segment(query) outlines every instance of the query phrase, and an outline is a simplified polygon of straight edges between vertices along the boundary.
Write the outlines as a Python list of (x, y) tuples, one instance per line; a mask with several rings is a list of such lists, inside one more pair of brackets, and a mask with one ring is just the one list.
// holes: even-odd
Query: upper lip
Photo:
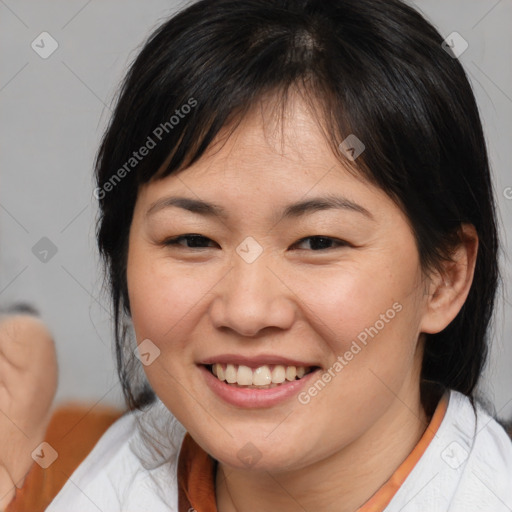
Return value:
[(275, 365), (312, 367), (316, 367), (320, 365), (314, 363), (301, 361), (298, 359), (292, 359), (278, 355), (262, 354), (250, 357), (237, 354), (220, 354), (205, 359), (199, 362), (199, 364), (206, 365), (211, 365), (217, 363), (240, 365), (256, 368), (265, 365)]

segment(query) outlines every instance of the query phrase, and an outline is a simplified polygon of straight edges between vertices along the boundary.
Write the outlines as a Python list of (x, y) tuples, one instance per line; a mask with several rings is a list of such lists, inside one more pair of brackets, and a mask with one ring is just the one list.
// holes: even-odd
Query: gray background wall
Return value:
[[(111, 100), (128, 63), (151, 30), (184, 3), (175, 1), (97, 0), (0, 0), (0, 103), (0, 305), (17, 300), (28, 300), (38, 307), (55, 336), (60, 366), (60, 379), (57, 400), (79, 399), (108, 404), (120, 404), (121, 395), (113, 364), (108, 298), (101, 292), (101, 277), (94, 241), (95, 201), (92, 195), (92, 164), (99, 139), (110, 113)], [(512, 0), (419, 0), (414, 3), (438, 28), (445, 37), (456, 30), (470, 45), (460, 58), (471, 79), (482, 113), (494, 173), (504, 247), (504, 285), (496, 319), (490, 365), (482, 385), (501, 415), (512, 415), (512, 325), (510, 295), (512, 276), (509, 235), (512, 227), (512, 146), (511, 142), (512, 98), (511, 36)], [(34, 39), (38, 53), (49, 52), (53, 43), (47, 36), (37, 37), (47, 31), (58, 44), (57, 50), (45, 60), (30, 46)]]

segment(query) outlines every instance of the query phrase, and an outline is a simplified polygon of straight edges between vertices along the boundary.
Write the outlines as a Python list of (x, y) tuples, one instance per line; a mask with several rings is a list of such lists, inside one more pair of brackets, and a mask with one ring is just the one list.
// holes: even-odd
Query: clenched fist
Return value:
[(43, 322), (36, 317), (26, 314), (18, 314), (0, 317), (0, 512), (4, 509), (13, 498), (16, 492), (16, 487), (20, 488), (33, 462), (31, 453), (42, 442), (51, 414), (51, 406), (57, 386), (57, 362), (53, 338)]

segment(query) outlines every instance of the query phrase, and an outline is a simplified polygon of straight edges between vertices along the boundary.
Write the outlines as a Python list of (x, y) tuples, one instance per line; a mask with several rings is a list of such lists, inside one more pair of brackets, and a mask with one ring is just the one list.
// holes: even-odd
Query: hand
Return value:
[(54, 343), (52, 336), (43, 322), (33, 316), (25, 314), (19, 314), (0, 318), (0, 512), (8, 505), (15, 495), (16, 489), (22, 486), (25, 478), (33, 463), (31, 453), (43, 440), (51, 414), (51, 406), (57, 386), (57, 363)]

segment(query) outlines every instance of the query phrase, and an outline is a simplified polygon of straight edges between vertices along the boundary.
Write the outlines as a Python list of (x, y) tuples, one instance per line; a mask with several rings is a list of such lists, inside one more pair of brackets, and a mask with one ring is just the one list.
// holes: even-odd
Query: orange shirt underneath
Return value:
[[(208, 454), (193, 440), (191, 436), (187, 433), (184, 438), (179, 456), (178, 467), (178, 486), (179, 512), (188, 512), (192, 509), (201, 512), (217, 512), (215, 489), (215, 476), (217, 461)], [(445, 415), (448, 404), (448, 395), (444, 394), (440, 401), (425, 432), (413, 450), (387, 481), (357, 512), (383, 512), (386, 507), (409, 475), (424, 453), (437, 432)]]

